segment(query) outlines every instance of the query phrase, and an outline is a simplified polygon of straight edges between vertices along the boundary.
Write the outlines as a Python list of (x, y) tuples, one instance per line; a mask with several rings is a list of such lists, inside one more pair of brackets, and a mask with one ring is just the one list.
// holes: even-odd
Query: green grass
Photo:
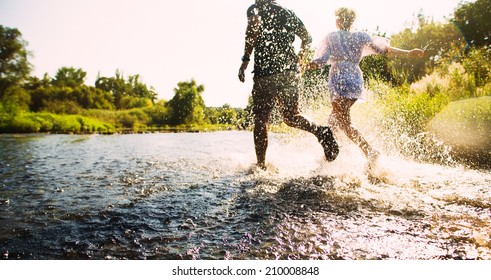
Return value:
[[(451, 163), (454, 156), (477, 162), (474, 158), (489, 158), (491, 147), (491, 99), (488, 84), (478, 88), (472, 86), (472, 82), (463, 82), (455, 71), (445, 76), (428, 77), (410, 86), (392, 87), (386, 84), (371, 80), (370, 87), (371, 91), (375, 93), (375, 100), (374, 105), (381, 114), (369, 114), (377, 118), (376, 122), (380, 133), (391, 150), (398, 151), (404, 155), (424, 161), (444, 163)], [(486, 91), (488, 96), (484, 96)]]
[(93, 118), (76, 115), (59, 115), (48, 113), (21, 113), (8, 118), (4, 118), (0, 127), (0, 132), (7, 133), (45, 133), (49, 132), (56, 133), (114, 133), (115, 131), (114, 125), (97, 120)]
[(436, 116), (429, 124), (429, 129), (446, 142), (455, 147), (482, 149), (491, 150), (491, 96), (486, 97), (474, 98), (457, 101), (451, 103)]
[(0, 133), (73, 133), (77, 134), (86, 133), (103, 133), (101, 134), (121, 132), (126, 133), (161, 131), (166, 132), (186, 132), (209, 131), (219, 131), (235, 129), (235, 125), (217, 125), (203, 124), (181, 125), (173, 127), (169, 126), (162, 126), (148, 125), (148, 117), (138, 108), (133, 110), (117, 111), (91, 110), (83, 113), (85, 115), (60, 115), (49, 113), (33, 113), (25, 112), (14, 115), (0, 114)]

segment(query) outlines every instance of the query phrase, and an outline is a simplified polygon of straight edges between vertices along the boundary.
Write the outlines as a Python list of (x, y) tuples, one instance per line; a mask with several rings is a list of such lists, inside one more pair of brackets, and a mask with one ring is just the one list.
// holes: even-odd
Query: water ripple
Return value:
[[(489, 190), (491, 176), (489, 172), (418, 163), (396, 158), (374, 177), (366, 176), (356, 159), (337, 161), (331, 164), (323, 163), (314, 139), (302, 138), (297, 142), (272, 141), (271, 160), (277, 169), (271, 172), (250, 172), (253, 156), (250, 132), (230, 132), (229, 133), (90, 136), (62, 135), (0, 137), (0, 254), (7, 259), (320, 259), (491, 259), (491, 196)], [(281, 144), (289, 153), (281, 152)]]

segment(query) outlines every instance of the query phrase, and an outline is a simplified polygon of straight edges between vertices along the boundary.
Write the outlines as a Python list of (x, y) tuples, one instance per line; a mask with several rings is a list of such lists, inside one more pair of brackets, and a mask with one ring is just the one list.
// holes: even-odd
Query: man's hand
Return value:
[(309, 67), (314, 56), (314, 51), (310, 49), (310, 47), (308, 44), (306, 48), (301, 48), (301, 50), (298, 56), (298, 62), (300, 66), (302, 72), (306, 70), (310, 70)]
[(243, 61), (243, 62), (239, 70), (238, 76), (240, 81), (243, 82), (245, 81), (245, 71), (247, 68), (249, 61)]
[(317, 69), (318, 69), (322, 67), (318, 65), (314, 62), (312, 61), (299, 65), (301, 66), (301, 72), (304, 73), (306, 71)]

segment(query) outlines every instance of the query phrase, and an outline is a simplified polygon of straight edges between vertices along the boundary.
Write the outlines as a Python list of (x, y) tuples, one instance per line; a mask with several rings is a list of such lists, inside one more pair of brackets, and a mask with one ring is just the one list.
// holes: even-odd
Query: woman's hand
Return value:
[(397, 48), (390, 46), (388, 46), (387, 49), (387, 55), (390, 56), (406, 57), (413, 58), (422, 58), (424, 55), (424, 51), (416, 48), (411, 50), (406, 50)]

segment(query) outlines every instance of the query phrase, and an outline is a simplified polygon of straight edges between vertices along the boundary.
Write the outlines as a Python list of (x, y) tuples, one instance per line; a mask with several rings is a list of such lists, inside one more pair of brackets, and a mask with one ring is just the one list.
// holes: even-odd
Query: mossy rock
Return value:
[(476, 165), (486, 167), (491, 167), (491, 96), (475, 98), (452, 102), (448, 105), (429, 122), (428, 131), (442, 141), (446, 145), (452, 148), (452, 155), (457, 159), (463, 160), (472, 165)]

